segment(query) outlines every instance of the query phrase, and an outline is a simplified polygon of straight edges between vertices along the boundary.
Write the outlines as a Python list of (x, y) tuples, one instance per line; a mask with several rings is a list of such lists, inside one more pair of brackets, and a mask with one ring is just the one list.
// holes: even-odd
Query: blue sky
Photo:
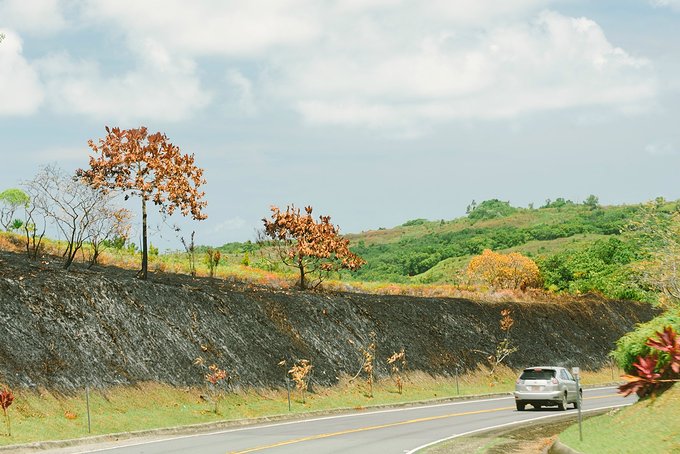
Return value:
[[(199, 223), (176, 220), (188, 232), (195, 229), (197, 242), (208, 245), (252, 239), (270, 205), (313, 205), (317, 214), (329, 214), (345, 233), (398, 225), (411, 218), (451, 219), (462, 215), (470, 201), (497, 198), (522, 206), (560, 197), (581, 201), (593, 193), (605, 204), (636, 203), (657, 197), (680, 198), (680, 126), (680, 0), (421, 0), (282, 0), (276, 1), (0, 0), (0, 32), (7, 36), (0, 46), (0, 189), (17, 186), (37, 173), (39, 166), (53, 162), (70, 171), (87, 165), (87, 140), (103, 137), (104, 126), (139, 127), (165, 132), (184, 152), (195, 154), (197, 164), (206, 168), (208, 219)], [(154, 242), (169, 247), (178, 247), (172, 233), (166, 228)], [(130, 201), (126, 207), (135, 210), (138, 203)]]

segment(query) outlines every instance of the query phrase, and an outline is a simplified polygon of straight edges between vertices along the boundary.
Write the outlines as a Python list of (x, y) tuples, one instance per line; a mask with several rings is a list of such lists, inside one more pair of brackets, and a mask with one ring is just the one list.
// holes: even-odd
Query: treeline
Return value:
[[(465, 227), (455, 230), (445, 230), (441, 222), (428, 223), (433, 227), (430, 232), (417, 236), (407, 234), (396, 242), (367, 244), (361, 240), (352, 246), (353, 251), (365, 258), (368, 263), (356, 273), (358, 278), (366, 280), (389, 280), (397, 282), (407, 282), (409, 277), (422, 274), (442, 261), (451, 258), (478, 255), (487, 248), (495, 251), (518, 247), (532, 241), (548, 241), (583, 234), (618, 235), (640, 207), (628, 206), (601, 208), (593, 209), (585, 205), (564, 205), (564, 210), (546, 216), (535, 209), (534, 223), (525, 227), (516, 227), (510, 219), (506, 224), (486, 226), (468, 220)], [(476, 208), (468, 217), (480, 209)], [(428, 225), (420, 222), (414, 225)]]

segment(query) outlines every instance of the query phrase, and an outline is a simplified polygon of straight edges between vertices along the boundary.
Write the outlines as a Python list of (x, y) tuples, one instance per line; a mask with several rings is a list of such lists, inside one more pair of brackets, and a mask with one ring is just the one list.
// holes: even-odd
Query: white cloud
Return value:
[(22, 54), (22, 41), (18, 35), (10, 30), (0, 29), (0, 33), (6, 36), (0, 45), (0, 115), (28, 115), (37, 111), (43, 99), (43, 90), (38, 75), (34, 69)]
[(2, 25), (19, 31), (40, 34), (52, 33), (63, 29), (66, 25), (66, 21), (62, 13), (58, 0), (2, 0), (0, 3), (0, 18)]
[(277, 1), (259, 0), (240, 1), (206, 0), (199, 2), (188, 2), (184, 0), (86, 0), (84, 11), (87, 19), (111, 26), (118, 26), (129, 38), (134, 43), (150, 38), (157, 40), (175, 51), (193, 55), (241, 55), (251, 57), (276, 48), (298, 44), (316, 38), (320, 32), (320, 25), (316, 20), (317, 2), (309, 0), (281, 0)]
[(49, 102), (56, 111), (89, 115), (104, 121), (129, 122), (156, 120), (179, 121), (187, 118), (208, 104), (212, 97), (202, 87), (195, 73), (195, 65), (191, 60), (174, 58), (163, 47), (148, 39), (138, 51), (145, 56), (136, 68), (125, 71), (119, 74), (104, 74), (99, 64), (90, 60), (77, 60), (66, 54), (52, 55), (41, 60), (37, 64), (46, 82), (49, 92)]
[(270, 89), (289, 100), (309, 122), (399, 128), (416, 123), (440, 122), (463, 118), (505, 118), (532, 112), (588, 106), (605, 106), (624, 111), (650, 100), (657, 91), (649, 62), (631, 56), (608, 41), (600, 27), (589, 19), (567, 17), (554, 12), (542, 12), (529, 24), (518, 23), (474, 31), (441, 27), (438, 32), (412, 33), (412, 41), (405, 48), (402, 41), (387, 49), (391, 31), (374, 24), (373, 33), (381, 37), (376, 50), (369, 42), (347, 35), (348, 39), (306, 55), (281, 60), (277, 68), (284, 81), (270, 80)]
[(658, 7), (669, 7), (675, 10), (680, 11), (680, 0), (650, 0), (650, 2), (653, 6)]
[(680, 149), (673, 144), (668, 142), (657, 142), (649, 144), (645, 147), (645, 152), (650, 155), (655, 156), (674, 156), (680, 154)]
[(77, 163), (82, 163), (86, 161), (90, 151), (84, 140), (81, 146), (61, 146), (45, 148), (30, 154), (33, 161), (38, 163), (53, 162), (70, 169), (70, 164)]
[(240, 217), (235, 217), (228, 219), (224, 220), (218, 224), (214, 227), (211, 233), (218, 233), (226, 231), (230, 231), (239, 230), (243, 229), (246, 225), (245, 220)]
[[(312, 0), (250, 1), (205, 0), (197, 3), (180, 0), (82, 0), (79, 4), (80, 22), (94, 28), (103, 26), (124, 40), (133, 56), (132, 65), (125, 65), (115, 74), (108, 74), (97, 61), (76, 59), (66, 55), (51, 55), (38, 63), (49, 90), (50, 105), (58, 110), (117, 120), (147, 119), (178, 120), (187, 118), (210, 102), (212, 96), (201, 86), (196, 65), (206, 57), (232, 68), (243, 63), (262, 72), (251, 78), (237, 69), (227, 70), (229, 104), (237, 105), (241, 114), (252, 116), (259, 111), (256, 99), (267, 95), (267, 106), (284, 103), (309, 123), (351, 125), (402, 131), (411, 136), (433, 125), (458, 119), (486, 119), (507, 118), (534, 112), (596, 106), (619, 112), (641, 110), (655, 97), (657, 89), (651, 64), (611, 44), (598, 24), (586, 18), (575, 18), (542, 10), (554, 0), (433, 0), (418, 2), (403, 0), (340, 0), (321, 2)], [(58, 5), (57, 0), (43, 4)]]
[(233, 86), (238, 95), (238, 104), (241, 112), (248, 116), (252, 116), (257, 112), (257, 108), (254, 99), (252, 86), (252, 82), (238, 70), (233, 69), (228, 71), (226, 77), (229, 84)]

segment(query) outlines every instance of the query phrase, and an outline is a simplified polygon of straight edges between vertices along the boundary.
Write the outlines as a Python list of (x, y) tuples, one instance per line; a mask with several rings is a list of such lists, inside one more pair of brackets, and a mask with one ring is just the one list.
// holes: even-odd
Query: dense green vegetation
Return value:
[(635, 263), (643, 259), (643, 254), (630, 236), (621, 234), (640, 211), (640, 206), (621, 206), (599, 207), (595, 196), (590, 196), (585, 204), (577, 204), (560, 198), (549, 202), (539, 209), (519, 208), (495, 199), (471, 205), (467, 217), (451, 221), (428, 221), (421, 219), (411, 220), (394, 229), (351, 235), (352, 250), (367, 260), (367, 264), (353, 275), (354, 279), (369, 281), (387, 281), (401, 283), (443, 283), (466, 284), (465, 268), (471, 257), (487, 249), (506, 252), (516, 251), (533, 258), (539, 265), (546, 289), (574, 293), (597, 292), (616, 299), (652, 300), (651, 293), (634, 283)]
[(633, 364), (639, 356), (646, 356), (650, 354), (651, 350), (649, 346), (645, 345), (648, 338), (654, 337), (656, 332), (661, 332), (665, 327), (669, 326), (673, 327), (676, 331), (680, 332), (680, 309), (676, 308), (667, 311), (661, 315), (644, 324), (640, 324), (637, 329), (627, 334), (617, 341), (617, 347), (613, 355), (620, 367), (629, 373), (634, 372)]
[[(643, 205), (621, 206), (599, 206), (597, 197), (591, 195), (581, 205), (562, 198), (547, 201), (539, 209), (514, 207), (508, 202), (495, 199), (470, 204), (466, 217), (450, 220), (429, 221), (421, 218), (410, 220), (392, 229), (382, 229), (349, 235), (352, 251), (365, 259), (368, 263), (355, 273), (344, 272), (335, 277), (342, 280), (407, 284), (442, 284), (465, 285), (469, 283), (465, 270), (471, 258), (487, 249), (503, 253), (518, 252), (531, 258), (538, 264), (544, 288), (549, 291), (577, 294), (598, 293), (611, 298), (655, 302), (657, 297), (654, 290), (641, 283), (638, 265), (648, 259), (653, 241), (631, 231), (629, 227), (643, 215)], [(224, 259), (233, 263), (245, 263), (268, 271), (283, 272), (265, 245), (254, 242), (224, 244), (220, 249)], [(678, 210), (678, 204), (658, 198), (654, 207), (661, 212), (670, 213)]]

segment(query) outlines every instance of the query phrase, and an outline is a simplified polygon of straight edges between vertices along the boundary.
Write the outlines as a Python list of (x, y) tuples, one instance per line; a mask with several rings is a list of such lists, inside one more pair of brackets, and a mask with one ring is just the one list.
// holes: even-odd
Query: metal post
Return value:
[(456, 385), (457, 395), (460, 395), (459, 386), (458, 368), (457, 366), (455, 369), (455, 373)]
[(581, 409), (582, 404), (581, 393), (579, 392), (580, 388), (579, 380), (579, 376), (577, 374), (576, 379), (577, 388), (578, 396), (578, 403), (579, 401), (578, 410), (578, 414), (579, 434), (579, 438), (581, 442), (583, 441), (582, 424), (582, 407)]
[(578, 407), (578, 417), (579, 435), (579, 439), (582, 443), (583, 439), (582, 426), (582, 400), (580, 390), (580, 367), (573, 367), (572, 370), (576, 383), (576, 387)]
[(91, 433), (91, 422), (90, 409), (89, 390), (89, 386), (86, 385), (86, 403), (87, 411), (88, 429), (88, 433)]
[(288, 400), (288, 407), (289, 413), (291, 410), (291, 404), (290, 385), (290, 381), (288, 377), (286, 377), (287, 396)]

